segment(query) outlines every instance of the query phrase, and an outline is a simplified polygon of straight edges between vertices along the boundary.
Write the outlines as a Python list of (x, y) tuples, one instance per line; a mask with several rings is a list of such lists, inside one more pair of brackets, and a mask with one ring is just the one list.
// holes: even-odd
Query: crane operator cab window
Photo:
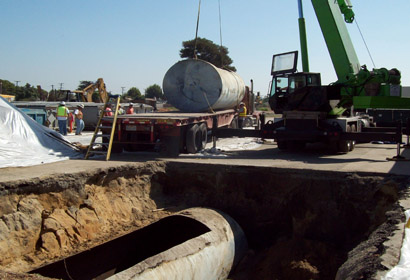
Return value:
[(321, 75), (317, 74), (310, 73), (308, 74), (295, 75), (289, 76), (289, 93), (291, 93), (298, 89), (308, 86), (320, 86), (321, 82), (320, 81), (320, 76)]
[(285, 76), (281, 76), (279, 77), (275, 77), (272, 88), (271, 89), (271, 96), (273, 96), (275, 94), (283, 95), (287, 93), (288, 85), (288, 78)]

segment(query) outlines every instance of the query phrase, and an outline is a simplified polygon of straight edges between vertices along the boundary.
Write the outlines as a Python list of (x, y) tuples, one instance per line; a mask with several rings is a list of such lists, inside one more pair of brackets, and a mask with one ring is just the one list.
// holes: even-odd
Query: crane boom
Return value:
[[(339, 83), (344, 83), (353, 77), (351, 76), (358, 74), (361, 68), (358, 58), (344, 21), (348, 22), (352, 22), (354, 18), (354, 14), (351, 8), (350, 2), (346, 4), (345, 0), (338, 0), (337, 2), (333, 0), (311, 0), (318, 20), (332, 61)], [(345, 20), (343, 20), (342, 13), (345, 15)]]

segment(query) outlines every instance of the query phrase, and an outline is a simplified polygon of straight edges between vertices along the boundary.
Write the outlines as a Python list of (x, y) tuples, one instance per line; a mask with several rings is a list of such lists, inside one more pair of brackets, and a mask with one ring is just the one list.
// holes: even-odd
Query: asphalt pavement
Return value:
[[(157, 153), (149, 152), (124, 152), (120, 154), (112, 154), (109, 162), (105, 161), (103, 157), (92, 158), (88, 160), (78, 159), (68, 160), (52, 163), (26, 167), (12, 167), (0, 169), (0, 182), (43, 177), (55, 174), (72, 174), (82, 171), (90, 171), (100, 168), (106, 168), (131, 164), (139, 164), (149, 161), (155, 161), (160, 160), (174, 162), (187, 162), (195, 164), (213, 164), (234, 165), (255, 166), (291, 169), (319, 170), (340, 172), (359, 173), (410, 175), (410, 149), (401, 149), (401, 155), (406, 159), (401, 161), (387, 160), (396, 156), (397, 145), (391, 144), (357, 144), (355, 149), (347, 154), (340, 154), (336, 155), (329, 153), (323, 145), (309, 145), (302, 151), (295, 152), (279, 150), (273, 141), (262, 142), (261, 139), (251, 138), (231, 138), (229, 139), (220, 139), (216, 144), (216, 149), (213, 149), (212, 143), (208, 143), (205, 151), (194, 155), (182, 154), (174, 158), (161, 156)], [(86, 132), (81, 135), (69, 135), (65, 138), (72, 142), (78, 142), (84, 145), (88, 145), (92, 136), (92, 132)]]

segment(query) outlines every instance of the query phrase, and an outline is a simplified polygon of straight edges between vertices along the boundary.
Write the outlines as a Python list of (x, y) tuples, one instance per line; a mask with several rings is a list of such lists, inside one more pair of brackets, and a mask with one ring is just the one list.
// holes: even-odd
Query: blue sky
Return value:
[[(120, 94), (122, 86), (126, 90), (134, 86), (143, 92), (149, 85), (158, 84), (162, 87), (162, 80), (167, 70), (180, 59), (179, 54), (183, 41), (193, 39), (195, 34), (198, 0), (69, 0), (1, 0), (0, 5), (0, 79), (41, 86), (48, 91), (52, 85), (58, 88), (62, 82), (64, 89), (76, 89), (81, 80), (96, 81), (100, 76), (104, 79), (109, 91)], [(297, 0), (220, 0), (222, 21), (222, 44), (227, 47), (238, 73), (248, 85), (253, 78), (255, 91), (260, 91), (263, 96), (268, 92), (272, 54), (299, 49)], [(351, 0), (358, 22), (377, 67), (398, 68), (402, 73), (402, 84), (410, 87), (410, 0)], [(310, 70), (322, 73), (322, 83), (327, 84), (337, 80), (310, 1), (304, 0), (304, 9), (307, 28)], [(199, 35), (220, 44), (218, 0), (202, 0)], [(356, 26), (352, 24), (348, 28), (361, 64), (373, 66)], [(301, 62), (297, 67), (301, 71)]]

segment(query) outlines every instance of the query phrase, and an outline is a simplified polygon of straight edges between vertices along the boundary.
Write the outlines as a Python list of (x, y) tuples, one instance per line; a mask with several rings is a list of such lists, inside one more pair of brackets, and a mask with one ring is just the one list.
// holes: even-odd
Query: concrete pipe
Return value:
[[(206, 227), (206, 231), (201, 234), (178, 245), (145, 260), (123, 271), (112, 276), (107, 279), (114, 280), (132, 279), (137, 280), (150, 280), (155, 279), (159, 280), (180, 279), (210, 280), (215, 279), (227, 279), (231, 270), (242, 258), (245, 254), (247, 249), (247, 242), (244, 233), (238, 224), (229, 216), (219, 211), (205, 208), (192, 208), (176, 214), (176, 216), (192, 219), (196, 222)], [(167, 231), (164, 231), (164, 238), (167, 238)]]
[(191, 208), (162, 219), (148, 226), (62, 260), (46, 265), (30, 272), (49, 277), (67, 280), (74, 279), (78, 280), (99, 279), (132, 279), (145, 280), (194, 279), (198, 280), (221, 279), (226, 279), (231, 270), (244, 255), (247, 249), (247, 242), (242, 230), (236, 222), (227, 215), (216, 210), (201, 208)]
[(171, 67), (164, 76), (163, 85), (163, 90), (167, 100), (171, 104), (175, 107), (184, 112), (204, 112), (209, 111), (211, 107), (213, 110), (230, 109), (238, 105), (243, 99), (245, 92), (245, 84), (241, 77), (236, 73), (221, 69), (205, 61), (201, 60), (188, 59), (178, 62)]

